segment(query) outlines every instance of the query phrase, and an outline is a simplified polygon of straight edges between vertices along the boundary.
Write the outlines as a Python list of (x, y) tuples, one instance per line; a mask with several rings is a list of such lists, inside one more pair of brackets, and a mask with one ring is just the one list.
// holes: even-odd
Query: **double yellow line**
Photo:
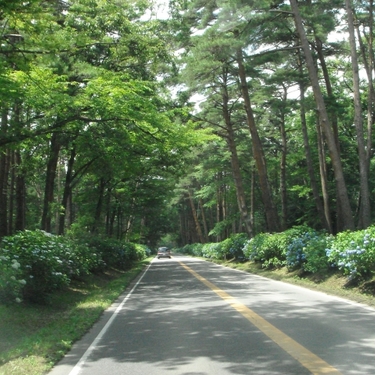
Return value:
[(298, 343), (274, 326), (243, 304), (239, 302), (233, 297), (213, 284), (183, 263), (179, 262), (182, 267), (184, 268), (224, 300), (232, 307), (240, 313), (254, 325), (265, 334), (291, 356), (299, 362), (313, 374), (316, 375), (342, 375), (339, 371)]

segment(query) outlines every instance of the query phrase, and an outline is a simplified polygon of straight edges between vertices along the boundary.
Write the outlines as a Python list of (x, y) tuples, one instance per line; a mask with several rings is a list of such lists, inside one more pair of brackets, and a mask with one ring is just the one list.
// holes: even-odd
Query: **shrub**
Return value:
[(202, 250), (202, 255), (207, 258), (218, 259), (224, 259), (225, 255), (224, 251), (225, 249), (223, 248), (222, 243), (218, 242), (219, 243), (208, 243), (203, 245)]
[(348, 231), (339, 233), (332, 242), (330, 248), (327, 249), (326, 253), (332, 266), (337, 268), (342, 271), (344, 275), (348, 275), (350, 279), (355, 279), (367, 277), (373, 273), (375, 269), (375, 225), (365, 230), (350, 232)]
[(287, 250), (290, 243), (304, 232), (310, 228), (303, 226), (297, 226), (283, 232), (270, 234), (268, 233), (260, 233), (246, 243), (243, 251), (246, 258), (253, 261), (262, 263), (262, 266), (266, 268), (281, 267), (287, 265)]
[[(65, 248), (64, 244), (55, 236), (50, 235), (42, 231), (23, 231), (11, 237), (3, 238), (0, 249), (2, 257), (10, 257), (14, 265), (17, 264), (12, 260), (16, 259), (20, 271), (19, 276), (22, 277), (22, 288), (16, 291), (18, 299), (21, 297), (21, 292), (24, 298), (37, 302), (44, 301), (49, 293), (57, 289), (69, 284), (70, 280), (68, 274), (74, 273), (73, 265), (69, 258), (69, 248)], [(66, 254), (65, 258), (61, 258), (61, 254)]]
[(298, 268), (302, 268), (302, 264), (306, 262), (306, 257), (304, 251), (304, 249), (310, 236), (309, 231), (296, 238), (289, 244), (287, 249), (286, 256), (286, 265), (289, 270), (297, 269)]
[[(0, 287), (7, 300), (11, 295), (18, 300), (22, 298), (36, 302), (45, 302), (50, 293), (69, 284), (72, 278), (90, 273), (93, 269), (102, 268), (104, 264), (99, 254), (94, 253), (85, 243), (75, 242), (72, 238), (52, 235), (41, 230), (20, 232), (13, 236), (3, 238), (0, 248), (0, 252), (2, 261), (0, 265), (1, 271), (1, 278)], [(20, 288), (14, 281), (19, 280)], [(17, 265), (17, 277), (14, 271)], [(12, 262), (11, 267), (8, 262)]]
[(35, 302), (44, 302), (48, 299), (48, 295), (53, 291), (69, 285), (72, 279), (95, 272), (103, 271), (107, 265), (120, 268), (128, 268), (135, 261), (143, 259), (149, 251), (146, 246), (112, 240), (81, 236), (75, 236), (71, 233), (66, 236), (57, 236), (39, 230), (20, 232), (13, 236), (3, 238), (0, 247), (0, 295), (4, 301), (21, 301), (21, 298)]
[(231, 258), (235, 258), (236, 260), (240, 260), (244, 259), (244, 255), (243, 250), (245, 245), (248, 240), (248, 236), (244, 233), (237, 233), (239, 234), (234, 234), (229, 238), (225, 240), (222, 242), (223, 252), (224, 253), (226, 258), (231, 257)]
[(204, 245), (199, 243), (196, 243), (192, 244), (188, 244), (183, 247), (184, 248), (179, 249), (180, 252), (184, 254), (192, 255), (197, 256), (203, 256), (202, 250), (203, 246)]
[(327, 247), (330, 246), (331, 240), (332, 242), (332, 237), (327, 235), (326, 233), (313, 233), (304, 250), (306, 261), (303, 265), (303, 269), (308, 272), (317, 273), (329, 269), (329, 261), (326, 252)]
[(286, 263), (288, 268), (291, 269), (301, 268), (305, 271), (314, 273), (327, 270), (329, 267), (328, 259), (326, 254), (326, 250), (331, 237), (327, 236), (324, 232), (320, 233), (313, 230), (310, 230), (293, 239), (291, 243), (288, 246), (286, 257)]
[(137, 245), (129, 242), (125, 242), (120, 240), (108, 238), (97, 237), (86, 238), (87, 244), (91, 249), (92, 252), (99, 253), (102, 258), (107, 265), (119, 269), (126, 269), (130, 267), (134, 262), (145, 258), (147, 254), (147, 247), (143, 245)]
[(326, 250), (331, 240), (331, 237), (326, 235), (324, 232), (320, 233), (313, 230), (309, 230), (292, 240), (288, 247), (286, 255), (286, 263), (288, 268), (291, 269), (301, 268), (305, 271), (313, 273), (326, 270), (329, 268), (329, 263), (326, 254)]
[(253, 261), (257, 261), (261, 262), (263, 258), (262, 257), (263, 248), (269, 234), (267, 233), (260, 233), (246, 242), (243, 250), (244, 256), (248, 259)]
[(13, 301), (16, 302), (21, 302), (21, 298), (22, 294), (21, 291), (23, 286), (26, 282), (23, 278), (21, 265), (18, 260), (19, 257), (17, 255), (13, 255), (6, 250), (2, 251), (0, 250), (1, 255), (0, 256), (0, 300), (7, 302)]

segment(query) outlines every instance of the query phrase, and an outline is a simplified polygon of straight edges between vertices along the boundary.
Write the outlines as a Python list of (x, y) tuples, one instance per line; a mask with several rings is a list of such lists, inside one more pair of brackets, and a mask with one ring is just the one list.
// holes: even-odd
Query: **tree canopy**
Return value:
[(0, 238), (23, 229), (39, 229), (62, 235), (68, 230), (78, 230), (154, 245), (167, 234), (180, 244), (224, 239), (235, 233), (245, 232), (249, 237), (261, 232), (279, 232), (301, 223), (333, 234), (347, 229), (365, 228), (372, 224), (373, 154), (374, 91), (373, 86), (373, 3), (360, 1), (273, 1), (257, 0), (250, 2), (219, 0), (169, 1), (169, 17), (153, 17), (151, 2), (119, 0), (33, 0), (29, 1), (0, 1), (0, 104), (1, 108), (0, 159)]

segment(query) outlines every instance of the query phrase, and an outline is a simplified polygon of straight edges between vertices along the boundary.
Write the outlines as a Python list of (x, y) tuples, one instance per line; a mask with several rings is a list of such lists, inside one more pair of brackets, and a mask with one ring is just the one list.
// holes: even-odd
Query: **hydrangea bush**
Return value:
[(331, 266), (336, 267), (351, 279), (355, 279), (367, 277), (374, 273), (375, 269), (375, 225), (365, 230), (350, 232), (350, 231), (338, 233), (332, 242), (330, 247), (326, 248), (326, 253)]
[(196, 256), (203, 256), (202, 250), (203, 246), (204, 245), (199, 243), (195, 243), (193, 244), (187, 244), (180, 249), (179, 250), (181, 253)]
[(91, 250), (89, 251), (99, 253), (106, 265), (119, 269), (128, 269), (134, 262), (145, 258), (147, 254), (150, 250), (144, 245), (138, 245), (128, 242), (121, 241), (116, 239), (112, 239), (89, 236), (91, 237), (80, 239), (84, 241)]
[(7, 251), (0, 252), (0, 272), (0, 299), (4, 301), (12, 301), (21, 302), (21, 291), (26, 282), (23, 278), (21, 265), (18, 260), (18, 255), (13, 255)]
[(20, 232), (13, 236), (3, 238), (0, 247), (0, 296), (2, 300), (19, 302), (23, 299), (35, 302), (46, 302), (49, 294), (68, 285), (72, 279), (78, 278), (91, 273), (103, 271), (106, 267), (111, 266), (124, 269), (128, 267), (135, 261), (143, 259), (149, 251), (146, 246), (116, 241), (81, 237), (77, 238), (72, 234), (65, 236), (56, 236), (39, 230)]
[(313, 230), (308, 230), (292, 240), (292, 242), (288, 245), (286, 255), (286, 264), (289, 270), (301, 268), (305, 271), (314, 273), (326, 270), (329, 268), (329, 262), (326, 254), (326, 250), (333, 238), (324, 232), (320, 233)]
[(206, 258), (217, 259), (224, 259), (225, 257), (225, 249), (222, 245), (222, 241), (217, 243), (207, 243), (203, 245), (202, 250), (202, 256)]
[(223, 251), (226, 255), (227, 258), (234, 258), (238, 260), (242, 260), (244, 259), (244, 255), (243, 251), (244, 247), (248, 240), (248, 236), (244, 233), (237, 233), (239, 234), (234, 234), (229, 238), (227, 240), (223, 241)]
[(268, 268), (281, 267), (287, 265), (287, 250), (290, 243), (302, 233), (306, 232), (310, 228), (303, 226), (298, 226), (280, 233), (260, 233), (248, 241), (245, 245), (243, 251), (246, 258), (253, 261), (261, 263), (264, 268)]

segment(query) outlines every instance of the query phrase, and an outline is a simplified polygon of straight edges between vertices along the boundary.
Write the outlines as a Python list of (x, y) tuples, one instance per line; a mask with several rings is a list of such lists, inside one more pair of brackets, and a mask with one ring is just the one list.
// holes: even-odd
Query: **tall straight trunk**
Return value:
[(374, 42), (373, 38), (374, 22), (374, 5), (372, 0), (371, 0), (369, 7), (370, 19), (369, 26), (370, 30), (368, 38), (368, 47), (369, 51), (368, 56), (368, 61), (367, 63), (366, 55), (361, 36), (359, 32), (359, 28), (357, 28), (358, 32), (358, 38), (361, 46), (362, 56), (366, 69), (368, 81), (368, 88), (367, 111), (367, 138), (366, 155), (367, 169), (369, 174), (370, 166), (370, 161), (373, 154), (372, 147), (373, 143), (372, 136), (372, 129), (374, 122), (374, 118), (373, 114), (375, 101), (375, 93), (373, 81), (374, 55), (374, 48), (373, 46)]
[(253, 152), (259, 178), (262, 197), (268, 229), (271, 232), (276, 232), (280, 229), (277, 211), (273, 201), (270, 185), (268, 180), (266, 163), (262, 146), (255, 122), (254, 116), (252, 111), (250, 98), (243, 61), (243, 53), (241, 48), (237, 49), (236, 57), (238, 66), (238, 70), (241, 86), (241, 90), (245, 108), (247, 122), (251, 136)]
[(54, 200), (54, 192), (56, 173), (58, 161), (59, 154), (61, 147), (58, 134), (53, 133), (51, 140), (50, 147), (50, 153), (48, 162), (47, 166), (45, 187), (43, 207), (42, 217), (41, 224), (41, 229), (47, 232), (51, 232), (51, 206)]
[(251, 179), (250, 198), (250, 219), (251, 227), (254, 228), (254, 224), (255, 222), (254, 218), (255, 210), (255, 174), (256, 176), (255, 170), (255, 166), (252, 166), (251, 169)]
[[(326, 175), (322, 173), (322, 168), (320, 168), (320, 174), (322, 182), (322, 188), (325, 205), (323, 207), (322, 201), (320, 197), (318, 184), (315, 175), (310, 144), (308, 134), (305, 111), (305, 87), (301, 79), (299, 83), (300, 95), (300, 113), (302, 132), (308, 173), (312, 192), (316, 208), (322, 227), (326, 229), (331, 233), (333, 233), (331, 219), (328, 196), (325, 185), (323, 182)], [(320, 144), (320, 131), (318, 131), (318, 148), (319, 156), (321, 147)], [(302, 65), (300, 62), (299, 66), (301, 78), (304, 76), (303, 75)], [(320, 164), (324, 163), (325, 168), (325, 160), (319, 157)], [(327, 206), (327, 211), (323, 208)]]
[(111, 229), (110, 231), (111, 225), (111, 202), (111, 193), (112, 189), (110, 187), (107, 189), (106, 200), (106, 204), (105, 202), (106, 207), (106, 211), (105, 230), (106, 235), (109, 236), (111, 235)]
[(15, 227), (15, 231), (24, 231), (26, 224), (26, 190), (25, 175), (23, 170), (21, 166), (22, 162), (20, 153), (17, 150), (16, 155), (16, 163), (17, 167), (16, 184), (16, 210)]
[[(321, 66), (325, 84), (327, 92), (328, 97), (333, 101), (335, 99), (333, 90), (330, 77), (323, 50), (323, 45), (321, 40), (317, 36), (315, 38), (317, 53), (320, 65)], [(338, 127), (338, 122), (336, 114), (333, 111), (330, 115), (330, 120), (337, 148), (340, 154), (339, 132)]]
[(323, 131), (318, 120), (316, 125), (317, 131), (317, 140), (318, 148), (319, 164), (320, 178), (321, 182), (323, 199), (324, 209), (324, 215), (326, 219), (330, 233), (333, 233), (333, 229), (331, 217), (331, 213), (329, 197), (328, 188), (327, 166), (326, 161), (326, 156), (324, 144), (324, 140)]
[(329, 150), (338, 191), (338, 202), (341, 206), (342, 222), (342, 226), (341, 230), (355, 230), (354, 221), (344, 177), (343, 168), (333, 132), (329, 121), (327, 112), (322, 93), (319, 84), (318, 75), (314, 63), (308, 40), (305, 31), (299, 11), (297, 0), (289, 0), (294, 16), (295, 24), (300, 38), (306, 61), (308, 71), (312, 86), (320, 123), (324, 131)]
[(246, 232), (249, 237), (252, 237), (252, 228), (250, 219), (249, 214), (247, 208), (244, 188), (241, 173), (239, 160), (235, 140), (235, 136), (232, 122), (230, 116), (229, 106), (228, 105), (229, 101), (229, 97), (226, 85), (223, 86), (222, 93), (223, 104), (222, 107), (222, 111), (226, 129), (227, 132), (226, 137), (227, 144), (230, 152), (231, 158), (231, 167), (235, 185), (237, 201), (241, 219), (242, 219)]
[(10, 176), (9, 193), (8, 218), (8, 235), (12, 235), (13, 233), (14, 219), (13, 221), (14, 216), (15, 202), (15, 195), (16, 173), (15, 152), (16, 151), (12, 150), (9, 152), (10, 168)]
[(208, 230), (206, 218), (204, 204), (202, 199), (199, 200), (199, 205), (202, 216), (202, 220), (204, 233), (205, 242), (208, 242)]
[[(11, 190), (12, 190), (11, 198), (10, 213), (10, 222), (9, 220), (10, 234), (13, 229), (13, 216), (14, 218), (14, 231), (21, 231), (25, 229), (26, 215), (26, 197), (25, 174), (24, 168), (22, 166), (22, 162), (21, 155), (18, 149), (13, 152), (13, 161)], [(21, 127), (21, 104), (17, 101), (14, 106), (14, 125), (17, 127)], [(15, 211), (13, 215), (13, 210)]]
[(74, 147), (71, 151), (69, 160), (68, 160), (63, 193), (61, 204), (62, 209), (59, 216), (59, 221), (58, 234), (63, 235), (65, 231), (66, 216), (68, 204), (69, 196), (71, 195), (71, 191), (73, 176), (73, 168), (75, 160), (76, 152)]
[(192, 193), (190, 187), (188, 190), (188, 196), (190, 204), (191, 210), (193, 217), (197, 234), (199, 239), (199, 242), (203, 244), (205, 241), (198, 218), (197, 212), (195, 207), (193, 198)]
[[(369, 23), (368, 21), (369, 32), (367, 35), (364, 33), (368, 43), (366, 47), (363, 42), (359, 26), (359, 22), (356, 22), (354, 26), (355, 26), (357, 32), (358, 40), (363, 61), (368, 80), (368, 88), (367, 111), (367, 130), (366, 159), (366, 168), (368, 175), (370, 172), (370, 161), (372, 157), (373, 153), (373, 139), (372, 139), (374, 119), (374, 113), (373, 115), (375, 100), (375, 94), (373, 82), (374, 56), (373, 40), (374, 18), (373, 12), (374, 10), (374, 5), (373, 0), (369, 0)], [(360, 218), (362, 215), (360, 211), (359, 216)]]
[[(315, 35), (315, 40), (318, 57), (323, 74), (324, 79), (328, 97), (333, 103), (335, 99), (333, 91), (330, 77), (325, 58), (323, 50), (323, 44), (321, 40)], [(340, 147), (339, 136), (337, 114), (336, 116), (335, 110), (328, 114), (330, 115), (330, 122), (332, 127), (337, 149), (339, 154), (341, 154)], [(342, 214), (341, 211), (342, 207), (338, 204), (336, 207), (337, 227), (339, 228), (342, 226), (341, 221)], [(339, 189), (336, 183), (336, 195), (338, 196)]]
[(360, 208), (359, 213), (360, 213), (358, 225), (361, 229), (367, 228), (371, 223), (370, 197), (368, 181), (368, 172), (366, 156), (366, 146), (364, 136), (361, 104), (359, 70), (355, 36), (354, 21), (354, 17), (351, 0), (345, 0), (348, 22), (349, 38), (351, 53), (351, 57), (353, 77), (354, 110), (354, 122), (356, 130), (358, 150), (359, 160), (360, 190), (361, 194), (360, 199)]
[[(282, 109), (280, 125), (281, 147), (280, 170), (280, 193), (281, 197), (282, 217), (281, 228), (284, 232), (287, 228), (287, 219), (288, 215), (287, 208), (287, 197), (286, 176), (286, 172), (287, 150), (287, 139), (285, 125), (285, 112), (283, 108)], [(286, 87), (284, 87), (283, 101), (285, 104), (287, 97), (287, 92)]]
[(373, 66), (374, 62), (373, 55), (374, 57), (373, 42), (373, 24), (374, 20), (373, 13), (373, 1), (371, 0), (369, 6), (369, 15), (370, 19), (369, 24), (369, 34), (367, 38), (368, 40), (368, 58), (366, 55), (366, 49), (363, 43), (358, 24), (356, 26), (361, 53), (368, 79), (368, 89), (367, 112), (367, 134), (366, 157), (366, 166), (369, 174), (370, 165), (370, 161), (373, 154), (372, 147), (373, 142), (372, 137), (372, 129), (374, 121), (373, 115), (373, 111), (375, 102), (375, 94), (373, 82)]
[(93, 233), (97, 233), (99, 229), (100, 221), (102, 212), (103, 204), (104, 194), (106, 183), (104, 179), (105, 178), (101, 178), (99, 182), (98, 191), (97, 201), (95, 211), (94, 218), (94, 222), (91, 230)]
[[(224, 196), (222, 185), (220, 184), (218, 190), (217, 188), (216, 197), (216, 223), (217, 223), (221, 222), (224, 218), (223, 195)], [(221, 171), (217, 176), (217, 179), (221, 182), (223, 178), (222, 173)], [(216, 236), (216, 242), (220, 242), (221, 240), (221, 235), (218, 233)]]
[[(7, 187), (8, 183), (9, 165), (9, 159), (7, 150), (0, 149), (0, 238), (8, 234), (7, 220), (8, 194)], [(7, 107), (2, 109), (1, 123), (1, 127), (0, 129), (2, 134), (6, 134), (8, 126), (8, 111)]]
[(116, 211), (113, 207), (111, 210), (110, 216), (109, 229), (109, 236), (112, 237), (113, 237), (114, 233), (114, 227), (116, 216)]
[[(374, 17), (373, 13), (374, 7), (373, 0), (369, 0), (369, 34), (364, 33), (364, 36), (368, 42), (367, 46), (364, 45), (359, 27), (360, 23), (356, 22), (354, 26), (356, 30), (363, 63), (364, 65), (368, 80), (368, 101), (369, 103), (368, 108), (372, 108), (375, 103), (375, 94), (373, 81), (374, 57), (373, 41)], [(368, 144), (367, 151), (370, 151), (368, 158), (370, 160), (372, 140), (371, 138), (373, 117), (371, 109), (367, 112), (371, 114), (370, 119), (370, 129), (368, 129), (368, 141), (371, 141)]]

